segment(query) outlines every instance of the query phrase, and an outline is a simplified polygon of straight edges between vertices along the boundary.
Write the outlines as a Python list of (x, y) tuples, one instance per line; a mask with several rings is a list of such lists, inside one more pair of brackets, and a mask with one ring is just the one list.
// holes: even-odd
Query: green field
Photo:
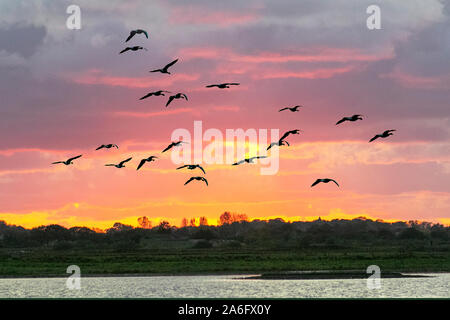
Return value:
[(144, 275), (173, 274), (256, 273), (265, 272), (303, 270), (364, 270), (370, 265), (378, 265), (382, 271), (411, 272), (450, 272), (450, 254), (449, 250), (439, 251), (407, 251), (398, 248), (334, 249), (321, 248), (317, 249), (273, 250), (251, 249), (253, 248), (227, 249), (208, 248), (204, 249), (135, 250), (127, 252), (118, 252), (114, 250), (103, 250), (99, 251), (91, 250), (58, 250), (26, 249), (22, 250), (0, 249), (0, 277), (20, 277), (67, 276), (66, 268), (73, 264), (80, 266), (82, 275), (123, 275), (140, 274)]

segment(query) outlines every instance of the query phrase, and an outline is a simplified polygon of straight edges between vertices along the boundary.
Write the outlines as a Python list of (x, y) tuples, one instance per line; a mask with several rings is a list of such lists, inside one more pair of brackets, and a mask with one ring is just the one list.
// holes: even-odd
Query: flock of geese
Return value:
[[(290, 146), (286, 138), (290, 135), (300, 134), (301, 130), (295, 129), (284, 133), (279, 140), (270, 144), (266, 150), (268, 150), (275, 146)], [(161, 68), (148, 71), (152, 73), (158, 72), (170, 75), (169, 68), (178, 62), (179, 59), (176, 59)], [(183, 99), (189, 101), (186, 94), (180, 92), (169, 96), (168, 100), (165, 107), (168, 107), (171, 102), (176, 99)], [(356, 114), (349, 117), (344, 117), (337, 122), (336, 125), (346, 122), (354, 122), (358, 120), (363, 120), (362, 115)], [(159, 91), (149, 92), (138, 100), (143, 100), (153, 96), (165, 96), (166, 93), (173, 93), (165, 90), (157, 90)], [(216, 87), (220, 89), (224, 89), (239, 85), (241, 83), (220, 83), (216, 84), (207, 85), (206, 88), (212, 88)], [(254, 161), (263, 158), (267, 158), (267, 156), (254, 156), (236, 162), (232, 164), (234, 166), (246, 163), (254, 163)], [(176, 168), (176, 170), (185, 169), (193, 170), (198, 169), (206, 174), (204, 168), (198, 164), (188, 164)], [(131, 31), (125, 42), (131, 40), (135, 35), (142, 34), (148, 39), (148, 32), (142, 29), (137, 29)], [(379, 138), (386, 138), (392, 135), (395, 129), (385, 130), (382, 134), (377, 134), (369, 140), (369, 143)], [(320, 183), (325, 183), (334, 182), (339, 188), (339, 184), (334, 179), (326, 178), (319, 178), (310, 186), (313, 187)], [(157, 156), (152, 155), (147, 158), (141, 159), (136, 170), (138, 170), (147, 162), (157, 161)], [(183, 184), (186, 185), (192, 181), (203, 181), (208, 187), (208, 182), (206, 178), (202, 176), (192, 176)], [(124, 168), (126, 163), (132, 160), (132, 156), (115, 164), (105, 164), (105, 166), (112, 166), (118, 168)], [(57, 164), (72, 165), (73, 161), (83, 156), (79, 155), (63, 161), (56, 161), (51, 164)], [(129, 51), (148, 50), (141, 46), (131, 46), (126, 48), (119, 52), (119, 55)], [(279, 110), (279, 112), (286, 111), (295, 112), (299, 112), (303, 105), (298, 105), (290, 107), (285, 107)], [(184, 143), (189, 143), (182, 141), (176, 141), (169, 144), (161, 153), (165, 152)], [(98, 151), (102, 149), (120, 148), (115, 144), (103, 144), (94, 150)]]

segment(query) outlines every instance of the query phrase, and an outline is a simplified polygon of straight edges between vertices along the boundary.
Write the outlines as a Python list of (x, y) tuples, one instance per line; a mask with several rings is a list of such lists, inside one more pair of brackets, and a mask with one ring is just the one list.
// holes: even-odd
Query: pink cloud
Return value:
[(162, 116), (184, 113), (195, 113), (193, 109), (191, 108), (179, 108), (181, 109), (170, 110), (166, 110), (158, 112), (151, 112), (145, 113), (133, 112), (123, 111), (115, 112), (114, 115), (118, 116), (133, 117), (142, 118), (146, 118)]
[(312, 70), (302, 71), (297, 72), (289, 71), (278, 71), (272, 72), (272, 71), (265, 73), (261, 75), (254, 75), (255, 78), (271, 79), (280, 78), (292, 78), (315, 79), (324, 79), (333, 77), (333, 76), (353, 71), (356, 69), (354, 66), (346, 66), (339, 68), (324, 68)]
[(224, 111), (237, 112), (241, 109), (237, 106), (217, 106), (213, 107), (213, 109), (219, 111)]
[(346, 48), (319, 47), (300, 50), (290, 51), (284, 53), (264, 51), (253, 55), (243, 55), (236, 53), (229, 48), (211, 47), (188, 47), (180, 50), (179, 55), (183, 56), (185, 60), (197, 58), (208, 59), (226, 60), (235, 62), (256, 63), (275, 63), (298, 62), (349, 62), (362, 61), (369, 62), (390, 59), (395, 56), (391, 49), (380, 53), (366, 53), (360, 49)]
[(450, 88), (450, 75), (448, 75), (433, 77), (419, 76), (405, 73), (397, 69), (390, 73), (380, 75), (381, 78), (388, 78), (392, 79), (400, 84), (405, 87), (410, 88), (433, 89), (446, 89)]
[(100, 85), (115, 86), (133, 88), (163, 87), (169, 86), (176, 82), (183, 81), (196, 81), (200, 76), (196, 74), (175, 74), (169, 77), (162, 78), (142, 77), (123, 77), (106, 75), (97, 70), (90, 70), (80, 74), (74, 75), (69, 79), (76, 83), (90, 85)]

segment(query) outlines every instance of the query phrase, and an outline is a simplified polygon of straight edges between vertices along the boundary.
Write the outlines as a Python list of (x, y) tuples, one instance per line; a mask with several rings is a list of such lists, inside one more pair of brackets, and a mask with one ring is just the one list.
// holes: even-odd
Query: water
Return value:
[(166, 276), (144, 277), (91, 277), (81, 278), (81, 290), (69, 290), (66, 286), (66, 278), (0, 279), (0, 298), (450, 298), (450, 273), (443, 273), (439, 274), (427, 274), (435, 277), (431, 278), (412, 278), (382, 279), (382, 289), (367, 289), (367, 280), (361, 279), (317, 280), (249, 280), (235, 279), (242, 276), (219, 275), (197, 276)]

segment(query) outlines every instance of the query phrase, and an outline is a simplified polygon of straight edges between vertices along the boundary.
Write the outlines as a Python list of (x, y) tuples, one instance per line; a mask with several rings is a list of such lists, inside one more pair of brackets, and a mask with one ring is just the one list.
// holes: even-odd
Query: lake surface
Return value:
[(425, 274), (433, 276), (432, 278), (409, 278), (381, 279), (381, 289), (367, 289), (367, 280), (363, 279), (315, 280), (250, 280), (236, 279), (244, 275), (173, 276), (137, 277), (81, 277), (81, 290), (69, 290), (66, 286), (66, 278), (38, 278), (16, 279), (0, 279), (0, 298), (450, 298), (450, 273), (441, 273), (439, 274)]

